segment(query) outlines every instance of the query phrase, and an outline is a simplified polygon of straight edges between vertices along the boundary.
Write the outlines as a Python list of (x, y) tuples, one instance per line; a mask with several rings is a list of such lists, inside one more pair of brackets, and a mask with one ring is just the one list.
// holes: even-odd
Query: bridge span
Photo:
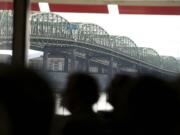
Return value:
[[(59, 15), (54, 13), (36, 13), (31, 15), (30, 19), (30, 48), (35, 50), (42, 51), (43, 55), (37, 58), (30, 60), (30, 66), (48, 72), (57, 82), (61, 82), (65, 81), (67, 74), (76, 71), (81, 71), (88, 72), (97, 76), (102, 84), (106, 84), (111, 77), (116, 73), (137, 74), (152, 74), (157, 75), (161, 77), (175, 77), (180, 71), (180, 66), (175, 58), (171, 56), (161, 56), (154, 50), (150, 48), (138, 47), (135, 42), (131, 39), (125, 36), (117, 36), (111, 35), (101, 27), (95, 24), (87, 23), (71, 23)], [(0, 49), (11, 49), (12, 39), (11, 40), (12, 30), (12, 11), (0, 11)]]

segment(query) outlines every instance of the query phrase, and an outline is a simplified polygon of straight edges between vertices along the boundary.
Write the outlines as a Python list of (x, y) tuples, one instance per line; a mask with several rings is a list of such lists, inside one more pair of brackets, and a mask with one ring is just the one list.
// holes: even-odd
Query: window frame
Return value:
[(29, 28), (29, 23), (28, 19), (29, 19), (30, 0), (14, 0), (13, 3), (14, 10), (13, 27), (13, 37), (12, 54), (13, 52), (12, 59), (12, 64), (16, 66), (20, 66), (25, 67), (27, 66), (27, 60), (29, 44), (30, 41), (28, 40), (29, 38), (28, 30)]

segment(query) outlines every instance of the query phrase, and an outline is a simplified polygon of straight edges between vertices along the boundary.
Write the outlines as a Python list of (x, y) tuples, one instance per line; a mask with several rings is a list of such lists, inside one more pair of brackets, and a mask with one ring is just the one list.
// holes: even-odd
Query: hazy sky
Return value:
[(61, 13), (60, 15), (72, 22), (86, 22), (93, 23), (97, 24), (101, 26), (111, 35), (127, 36), (133, 40), (137, 45), (138, 46), (146, 47), (150, 47), (154, 49), (161, 55), (171, 55), (176, 57), (180, 57), (180, 16), (168, 16), (140, 15), (117, 15), (95, 14), (77, 14)]
[(91, 13), (93, 14), (81, 13), (57, 13), (59, 14), (66, 19), (71, 22), (79, 22), (94, 23), (101, 26), (102, 27), (111, 35), (127, 36), (133, 40), (136, 44), (137, 46), (144, 47), (149, 47), (154, 49), (161, 55), (170, 55), (176, 57), (180, 57), (180, 16), (160, 15), (122, 15), (118, 13), (118, 10), (116, 5), (110, 5), (108, 6), (110, 14), (97, 14)]

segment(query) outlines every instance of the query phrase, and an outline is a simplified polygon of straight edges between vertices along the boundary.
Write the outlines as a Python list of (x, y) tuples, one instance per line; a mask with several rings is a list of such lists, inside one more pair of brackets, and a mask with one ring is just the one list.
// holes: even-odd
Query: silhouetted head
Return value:
[(131, 90), (136, 81), (136, 79), (128, 75), (123, 75), (119, 74), (115, 76), (112, 80), (107, 90), (108, 96), (108, 100), (114, 108), (115, 110), (122, 109), (121, 107), (123, 104), (127, 104), (127, 99), (129, 91)]
[(97, 81), (91, 76), (87, 74), (83, 73), (74, 73), (69, 76), (66, 88), (64, 93), (63, 96), (62, 104), (66, 107), (67, 107), (67, 109), (73, 113), (74, 112), (78, 110), (79, 112), (79, 110), (83, 111), (83, 109), (85, 109), (90, 110), (93, 104), (98, 101), (99, 95), (99, 91)]
[(171, 87), (169, 83), (163, 80), (150, 76), (142, 76), (137, 84), (134, 88), (129, 97), (128, 104), (129, 114), (129, 118), (131, 126), (137, 130), (136, 134), (155, 134), (153, 133), (162, 134), (172, 134), (179, 125), (180, 119), (179, 120), (180, 109), (179, 98), (177, 92)]
[(3, 100), (6, 107), (7, 108), (10, 119), (12, 122), (12, 129), (14, 134), (24, 134), (28, 135), (37, 134), (48, 134), (50, 129), (50, 126), (52, 118), (54, 111), (54, 101), (51, 89), (46, 80), (41, 77), (36, 73), (33, 71), (24, 68), (12, 67), (4, 65), (0, 65), (0, 76), (1, 94), (1, 99)]

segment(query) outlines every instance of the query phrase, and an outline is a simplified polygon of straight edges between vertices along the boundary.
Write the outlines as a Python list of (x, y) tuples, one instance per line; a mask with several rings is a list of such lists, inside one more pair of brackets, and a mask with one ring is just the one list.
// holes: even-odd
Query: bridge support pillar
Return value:
[(144, 74), (143, 68), (142, 68), (141, 64), (138, 64), (138, 65), (137, 69), (139, 74)]
[(68, 67), (69, 69), (68, 64), (68, 56), (65, 56), (64, 59), (64, 72), (68, 72)]
[(46, 71), (48, 70), (48, 56), (49, 54), (47, 50), (44, 50), (43, 61), (43, 70)]
[(88, 72), (89, 72), (90, 64), (90, 57), (87, 53), (85, 63), (85, 71)]
[(71, 60), (71, 71), (75, 71), (76, 69), (76, 60), (75, 51), (77, 50), (73, 49), (72, 51)]
[(120, 71), (120, 65), (118, 64), (116, 68), (116, 72), (119, 73)]
[(108, 74), (111, 79), (113, 75), (113, 57), (110, 58), (109, 67), (107, 68), (109, 68), (108, 72), (110, 72)]
[(103, 68), (100, 64), (98, 67), (98, 72), (99, 74), (103, 74)]

